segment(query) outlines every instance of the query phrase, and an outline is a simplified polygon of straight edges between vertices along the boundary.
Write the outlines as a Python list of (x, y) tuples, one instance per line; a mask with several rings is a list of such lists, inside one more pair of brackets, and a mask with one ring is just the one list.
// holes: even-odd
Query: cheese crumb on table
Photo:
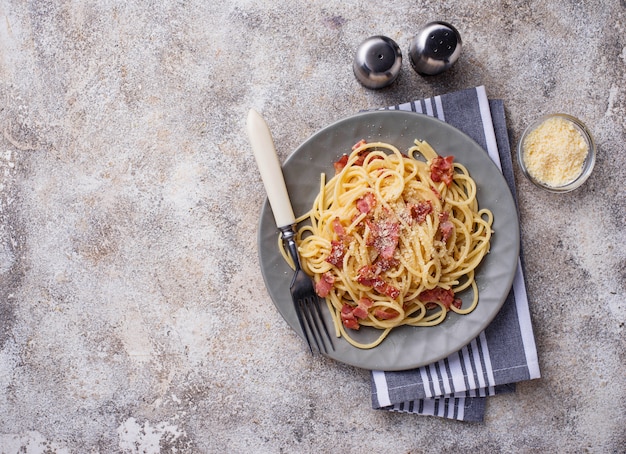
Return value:
[(528, 172), (534, 179), (551, 187), (559, 187), (567, 184), (574, 180), (581, 174), (584, 162), (589, 150), (588, 144), (580, 130), (565, 118), (555, 117), (546, 120), (528, 134), (523, 143), (523, 159)]

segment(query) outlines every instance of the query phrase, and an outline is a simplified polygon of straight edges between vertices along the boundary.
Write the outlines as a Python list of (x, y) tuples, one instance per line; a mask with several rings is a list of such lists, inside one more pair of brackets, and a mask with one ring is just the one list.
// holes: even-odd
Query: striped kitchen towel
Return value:
[[(485, 397), (504, 392), (514, 392), (515, 383), (540, 377), (537, 353), (531, 322), (522, 268), (522, 261), (520, 258), (512, 288), (502, 308), (491, 324), (475, 339), (461, 350), (438, 362), (412, 370), (396, 372), (372, 371), (372, 408), (427, 415), (467, 421), (482, 421), (485, 409)], [(502, 171), (515, 199), (516, 195), (511, 155), (502, 100), (489, 100), (483, 86), (386, 108), (391, 109), (412, 111), (433, 116), (454, 126), (476, 141), (489, 155)]]

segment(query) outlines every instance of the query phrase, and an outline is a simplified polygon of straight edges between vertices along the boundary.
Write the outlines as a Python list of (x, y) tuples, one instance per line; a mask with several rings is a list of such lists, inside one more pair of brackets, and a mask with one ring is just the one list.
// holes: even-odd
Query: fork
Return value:
[(318, 351), (328, 353), (324, 340), (323, 333), (330, 344), (331, 347), (334, 351), (334, 345), (323, 318), (320, 307), (320, 301), (314, 287), (312, 279), (303, 271), (301, 267), (295, 239), (295, 232), (291, 226), (279, 228), (282, 234), (282, 238), (293, 261), (295, 270), (290, 287), (293, 302), (294, 302), (299, 323), (311, 352), (313, 352), (311, 340), (312, 338)]
[(278, 229), (294, 264), (295, 272), (290, 287), (291, 294), (299, 324), (310, 351), (313, 353), (313, 343), (319, 352), (329, 353), (324, 337), (334, 351), (334, 346), (325, 323), (320, 307), (320, 302), (311, 278), (302, 270), (295, 238), (295, 218), (280, 165), (271, 134), (265, 121), (257, 111), (250, 109), (247, 120), (247, 131)]

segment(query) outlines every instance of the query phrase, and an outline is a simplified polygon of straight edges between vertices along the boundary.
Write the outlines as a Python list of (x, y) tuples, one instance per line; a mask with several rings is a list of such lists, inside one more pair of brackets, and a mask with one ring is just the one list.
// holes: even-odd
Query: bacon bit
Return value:
[(335, 169), (335, 174), (339, 174), (345, 167), (348, 161), (349, 156), (345, 154), (344, 153), (333, 165)]
[(365, 160), (365, 159), (370, 152), (369, 150), (362, 150), (358, 153), (358, 157), (357, 159), (354, 163), (355, 166), (362, 166)]
[(409, 209), (412, 220), (413, 219), (419, 224), (423, 223), (426, 219), (427, 215), (431, 213), (433, 209), (432, 206), (432, 202), (428, 200), (429, 201), (421, 201), (416, 204), (409, 204)]
[(393, 299), (397, 299), (400, 295), (400, 291), (396, 288), (385, 282), (379, 278), (375, 283), (374, 288), (376, 291)]
[(338, 235), (339, 239), (341, 239), (345, 238), (346, 234), (346, 233), (345, 229), (341, 223), (340, 219), (337, 217), (335, 217), (332, 222), (331, 224), (334, 232)]
[(316, 283), (315, 290), (319, 297), (325, 298), (333, 287), (335, 280), (334, 274), (327, 272), (322, 275), (320, 280)]
[(399, 264), (399, 261), (394, 258), (386, 259), (380, 256), (374, 261), (375, 272), (377, 275), (383, 272), (385, 272)]
[(454, 225), (451, 221), (447, 221), (441, 224), (440, 223), (439, 228), (442, 234), (442, 240), (445, 244), (452, 234), (454, 230)]
[(451, 305), (457, 308), (461, 308), (462, 302), (459, 298), (455, 298), (454, 292), (450, 289), (446, 289), (439, 287), (435, 287), (435, 288), (423, 291), (418, 295), (418, 299), (424, 303), (426, 303), (426, 308), (430, 309), (436, 306), (434, 303), (438, 302), (444, 305), (446, 310), (450, 310)]
[(393, 256), (398, 243), (400, 227), (398, 222), (391, 221), (386, 219), (382, 219), (375, 222), (371, 220), (365, 220), (370, 229), (370, 235), (366, 243), (369, 246), (373, 246), (384, 259), (391, 259)]
[(439, 225), (439, 229), (442, 235), (442, 240), (445, 244), (450, 237), (454, 231), (454, 225), (449, 219), (449, 213), (445, 212), (441, 212), (439, 215), (440, 224)]
[(368, 312), (367, 310), (357, 306), (353, 311), (354, 316), (358, 318), (359, 319), (363, 319), (367, 318), (368, 314)]
[[(349, 155), (344, 154), (334, 163), (335, 173), (336, 174), (340, 173), (346, 166), (349, 160)], [(358, 166), (362, 166), (366, 157), (369, 155), (370, 151), (365, 149), (358, 152), (358, 157), (353, 165)], [(353, 151), (367, 143), (364, 139), (355, 144), (352, 148)], [(383, 158), (377, 155), (376, 159), (381, 159)]]
[(347, 328), (355, 330), (359, 330), (360, 325), (354, 314), (354, 308), (348, 304), (344, 304), (341, 310), (340, 315), (343, 325)]
[(340, 314), (342, 319), (347, 318), (354, 318), (353, 312), (353, 308), (350, 304), (344, 303), (341, 310)]
[(358, 274), (357, 281), (361, 284), (368, 287), (374, 287), (375, 282), (378, 278), (375, 268), (371, 265), (366, 265), (358, 270)]
[(335, 266), (340, 269), (344, 268), (343, 267), (343, 260), (346, 252), (346, 248), (343, 242), (339, 241), (331, 241), (331, 251), (326, 261), (327, 262)]
[(381, 256), (386, 259), (392, 259), (398, 243), (399, 235), (399, 223), (387, 223), (378, 238), (375, 245), (376, 249), (380, 252)]
[(358, 148), (367, 143), (365, 139), (361, 139), (359, 142), (355, 143), (352, 147), (352, 151), (356, 150)]
[(346, 244), (350, 242), (353, 238), (347, 234), (345, 229), (341, 223), (340, 219), (336, 216), (331, 223), (333, 231), (337, 234), (338, 240), (331, 241), (331, 251), (326, 261), (340, 268), (343, 268), (343, 261), (346, 251)]
[(360, 325), (359, 321), (368, 317), (368, 309), (373, 305), (372, 301), (367, 298), (362, 298), (358, 303), (357, 307), (354, 307), (346, 303), (341, 307), (340, 315), (343, 325), (347, 328), (359, 331)]
[(364, 297), (359, 300), (357, 307), (353, 308), (353, 315), (359, 319), (364, 319), (368, 317), (368, 309), (372, 306), (373, 302), (369, 299)]
[(373, 193), (367, 193), (356, 201), (356, 205), (359, 212), (364, 213), (368, 213), (375, 207), (376, 203), (376, 199)]
[(377, 309), (374, 312), (374, 316), (377, 318), (382, 320), (386, 320), (394, 318), (398, 316), (399, 314), (398, 312), (392, 309), (387, 310)]
[(453, 163), (454, 157), (450, 156), (444, 157), (438, 156), (432, 159), (431, 166), (431, 177), (432, 181), (437, 182), (443, 181), (448, 187), (452, 184), (454, 172), (454, 168)]
[(357, 282), (365, 286), (373, 288), (379, 293), (396, 300), (400, 295), (400, 291), (383, 280), (378, 274), (377, 268), (373, 265), (366, 265), (358, 270)]

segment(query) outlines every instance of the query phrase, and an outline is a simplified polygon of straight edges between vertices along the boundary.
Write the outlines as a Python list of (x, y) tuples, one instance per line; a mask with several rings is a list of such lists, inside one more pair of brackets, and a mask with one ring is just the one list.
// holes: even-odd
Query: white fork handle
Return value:
[(293, 225), (295, 222), (295, 218), (286, 187), (282, 171), (275, 148), (271, 133), (265, 121), (260, 114), (253, 109), (250, 109), (247, 119), (247, 130), (253, 151), (268, 197), (276, 223), (279, 228)]

